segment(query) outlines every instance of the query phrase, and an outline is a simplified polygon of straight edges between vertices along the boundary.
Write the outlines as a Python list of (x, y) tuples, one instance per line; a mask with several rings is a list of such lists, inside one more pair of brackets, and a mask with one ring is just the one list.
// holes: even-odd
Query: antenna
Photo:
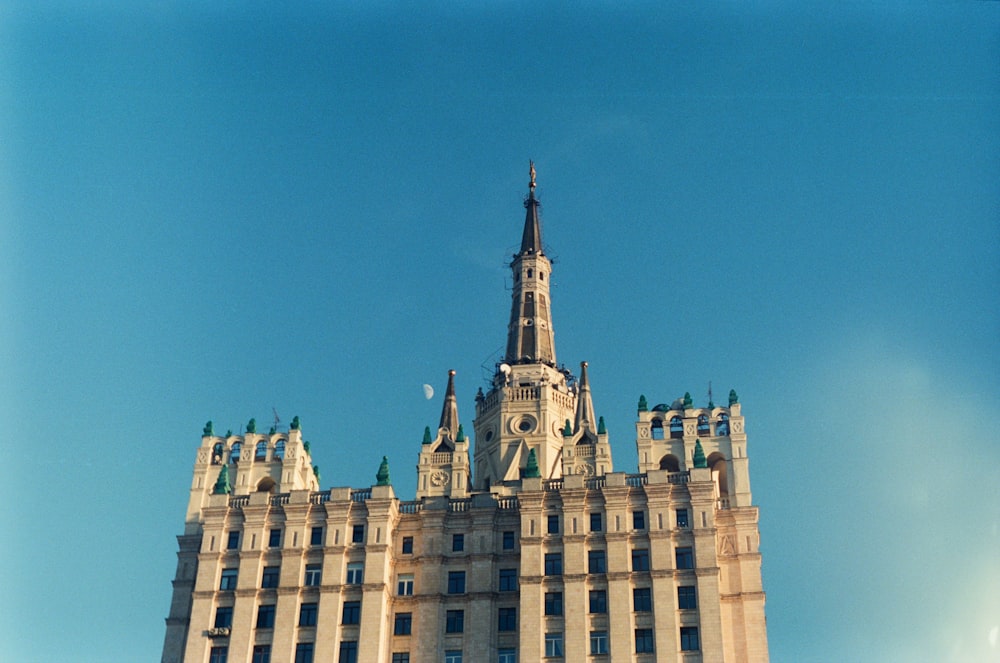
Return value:
[(708, 395), (709, 407), (714, 407), (714, 403), (712, 389), (712, 384), (711, 379), (708, 384)]
[(276, 430), (280, 422), (280, 418), (275, 408), (273, 407), (272, 406), (272, 410), (274, 418), (274, 426)]

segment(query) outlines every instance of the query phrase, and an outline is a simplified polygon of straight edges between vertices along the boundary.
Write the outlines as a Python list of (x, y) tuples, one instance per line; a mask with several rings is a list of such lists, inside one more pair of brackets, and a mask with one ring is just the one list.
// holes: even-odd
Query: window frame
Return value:
[(273, 629), (276, 616), (276, 604), (259, 604), (257, 612), (257, 617), (255, 623), (255, 629)]
[(693, 548), (689, 546), (675, 547), (675, 568), (678, 570), (687, 570), (694, 569), (695, 565)]
[(606, 655), (609, 653), (608, 632), (606, 631), (590, 631), (590, 655)]
[(633, 530), (646, 530), (646, 514), (644, 510), (636, 510), (632, 512), (633, 522)]
[(359, 544), (363, 545), (365, 542), (365, 524), (354, 524), (352, 527), (352, 544)]
[(393, 628), (393, 636), (408, 636), (412, 634), (412, 612), (397, 612), (394, 617)]
[(564, 611), (563, 600), (563, 592), (546, 592), (544, 595), (544, 610), (543, 614), (546, 616), (562, 616)]
[(265, 566), (262, 571), (261, 580), (261, 589), (276, 589), (280, 583), (280, 566)]
[(646, 572), (650, 571), (650, 552), (648, 548), (633, 548), (631, 552), (632, 572)]
[(315, 526), (311, 528), (310, 539), (310, 546), (324, 546), (324, 526)]
[(562, 553), (545, 553), (544, 558), (544, 576), (561, 576), (563, 572), (562, 569)]
[(563, 632), (545, 632), (545, 651), (544, 655), (546, 658), (557, 657), (563, 657), (565, 653)]
[(588, 551), (588, 573), (593, 574), (602, 574), (607, 573), (607, 557), (606, 550), (600, 549)]
[(651, 588), (647, 587), (635, 587), (633, 590), (633, 612), (652, 612), (652, 597)]
[(280, 548), (281, 546), (282, 530), (279, 528), (273, 528), (269, 530), (268, 548)]
[(237, 588), (238, 576), (238, 567), (233, 567), (231, 568), (224, 568), (221, 570), (219, 590), (221, 591), (233, 591)]
[(401, 554), (412, 555), (413, 553), (413, 536), (402, 537)]
[(635, 653), (639, 654), (646, 653), (655, 653), (655, 644), (653, 632), (652, 628), (638, 628), (634, 630)]
[(449, 571), (447, 579), (447, 594), (466, 594), (466, 572), (462, 570), (460, 571)]
[(397, 596), (412, 596), (414, 593), (414, 586), (415, 578), (414, 574), (397, 574)]
[(318, 617), (318, 603), (314, 602), (300, 603), (299, 618), (298, 625), (301, 627), (314, 627), (317, 625)]
[(607, 597), (607, 589), (591, 589), (588, 594), (588, 614), (607, 614), (608, 610)]
[(590, 532), (603, 532), (603, 520), (601, 512), (590, 512)]
[(696, 610), (698, 606), (697, 595), (697, 590), (695, 585), (684, 585), (677, 587), (677, 593), (678, 609), (685, 610)]
[(499, 569), (498, 580), (498, 592), (506, 592), (517, 591), (519, 586), (518, 579), (518, 570), (515, 568), (507, 568), (503, 569)]
[(360, 625), (360, 619), (361, 601), (343, 601), (342, 610), (341, 625)]
[(213, 628), (232, 628), (233, 610), (233, 606), (218, 606), (216, 609), (213, 624)]
[(446, 624), (445, 633), (464, 633), (464, 610), (459, 609), (455, 610), (446, 610)]
[(347, 564), (345, 580), (345, 584), (350, 585), (362, 585), (364, 582), (364, 562), (348, 562)]
[(560, 534), (560, 519), (558, 514), (549, 514), (547, 517), (547, 534), (554, 535)]
[(517, 607), (504, 606), (498, 608), (498, 632), (513, 632), (517, 631)]
[(251, 654), (251, 663), (270, 663), (271, 653), (271, 644), (260, 644), (258, 645), (254, 645)]
[(464, 552), (464, 533), (456, 533), (452, 535), (452, 552)]
[(317, 563), (315, 564), (306, 564), (304, 572), (303, 582), (303, 586), (311, 587), (320, 586), (322, 581), (322, 564)]
[(681, 651), (700, 651), (700, 638), (698, 626), (682, 626), (680, 629), (680, 645)]

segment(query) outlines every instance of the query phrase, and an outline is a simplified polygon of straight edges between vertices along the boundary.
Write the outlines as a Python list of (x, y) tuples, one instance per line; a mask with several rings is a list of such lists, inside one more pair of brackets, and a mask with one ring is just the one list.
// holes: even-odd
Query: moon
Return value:
[(423, 384), (423, 390), (425, 398), (430, 401), (434, 394), (434, 390), (432, 386), (428, 384)]

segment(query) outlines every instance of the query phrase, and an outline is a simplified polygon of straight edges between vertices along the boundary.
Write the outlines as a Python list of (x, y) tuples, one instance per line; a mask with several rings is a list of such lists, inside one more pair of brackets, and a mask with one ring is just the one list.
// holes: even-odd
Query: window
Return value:
[(729, 419), (728, 415), (724, 414), (720, 414), (717, 419), (716, 426), (716, 436), (729, 436)]
[(342, 624), (346, 625), (359, 624), (360, 622), (360, 601), (346, 601), (343, 605)]
[(680, 631), (681, 649), (683, 651), (696, 651), (700, 649), (699, 636), (697, 627), (681, 627)]
[(449, 650), (445, 652), (445, 663), (462, 663), (462, 652), (459, 650)]
[(313, 643), (299, 643), (296, 647), (294, 663), (313, 663), (313, 657), (314, 647)]
[(512, 607), (500, 607), (498, 613), (498, 631), (504, 632), (507, 631), (517, 631), (516, 608)]
[(231, 627), (232, 625), (233, 608), (230, 606), (219, 606), (216, 611), (214, 623), (214, 628), (224, 628)]
[(452, 541), (452, 552), (459, 552), (464, 550), (464, 534), (458, 533), (460, 534), (453, 534)]
[(464, 610), (448, 610), (446, 613), (446, 633), (462, 633), (464, 630)]
[(680, 416), (675, 416), (671, 418), (669, 426), (670, 434), (670, 439), (679, 439), (683, 438), (683, 422)]
[(227, 548), (229, 550), (234, 550), (239, 548), (239, 539), (240, 533), (238, 530), (228, 531)]
[(517, 663), (516, 654), (516, 649), (500, 649), (498, 652), (498, 663)]
[(212, 464), (217, 465), (221, 463), (223, 453), (225, 448), (222, 443), (218, 443), (214, 445), (213, 449)]
[(320, 564), (307, 564), (305, 568), (304, 581), (304, 586), (318, 586), (321, 584), (322, 568)]
[(598, 573), (606, 573), (606, 554), (604, 550), (592, 550), (588, 552), (588, 571), (593, 574)]
[(563, 656), (563, 634), (560, 632), (556, 633), (545, 633), (545, 657), (559, 657)]
[(600, 512), (590, 513), (590, 531), (594, 532), (598, 532), (602, 531), (602, 516)]
[(559, 515), (549, 515), (547, 518), (547, 532), (550, 534), (558, 534), (560, 530), (559, 527)]
[(708, 416), (703, 414), (697, 417), (697, 432), (699, 436), (708, 436), (710, 430)]
[(406, 612), (408, 613), (397, 613), (395, 617), (393, 635), (411, 635), (412, 619), (412, 613)]
[(654, 652), (654, 645), (652, 629), (635, 629), (635, 649), (636, 653), (650, 653)]
[(658, 418), (651, 419), (651, 436), (653, 440), (660, 440), (664, 439), (664, 435), (663, 420)]
[(318, 603), (303, 603), (300, 608), (299, 622), (299, 626), (316, 626), (318, 611)]
[(275, 460), (281, 460), (284, 458), (285, 450), (285, 442), (283, 439), (279, 439), (275, 445), (275, 448), (273, 456)]
[(607, 594), (606, 590), (591, 590), (589, 593), (589, 613), (600, 614), (607, 613)]
[(209, 663), (227, 663), (228, 651), (228, 647), (224, 646), (212, 647), (210, 651)]
[(228, 569), (223, 569), (221, 573), (220, 590), (226, 591), (227, 590), (236, 590), (238, 569), (234, 568), (230, 568)]
[(608, 654), (608, 635), (606, 631), (592, 631), (590, 634), (590, 653), (593, 655), (597, 655)]
[(512, 531), (504, 531), (502, 537), (502, 546), (503, 550), (513, 550), (515, 546), (515, 533)]
[(544, 615), (563, 615), (563, 596), (561, 592), (551, 592), (549, 593), (545, 593), (544, 600)]
[(346, 584), (352, 584), (357, 585), (363, 583), (363, 562), (349, 562), (347, 566)]
[(310, 546), (323, 546), (323, 539), (324, 527), (312, 527), (311, 531), (310, 542)]
[(260, 605), (258, 608), (256, 628), (261, 629), (266, 629), (273, 628), (275, 615), (275, 605)]
[(694, 561), (692, 548), (688, 547), (680, 547), (675, 549), (676, 569), (694, 569)]
[(402, 554), (413, 554), (413, 537), (403, 537), (402, 542)]
[(235, 442), (231, 447), (230, 456), (230, 462), (234, 464), (238, 463), (240, 456), (241, 445), (239, 442)]
[(517, 569), (499, 569), (499, 591), (516, 591), (518, 587), (517, 574)]
[(256, 445), (255, 452), (255, 459), (258, 460), (265, 459), (267, 452), (267, 445), (265, 441), (261, 441)]
[(269, 533), (269, 538), (268, 547), (280, 547), (281, 543), (281, 529), (271, 529)]
[(271, 566), (263, 569), (261, 584), (261, 588), (275, 588), (279, 586), (280, 572), (280, 567)]
[(636, 612), (648, 612), (652, 610), (651, 597), (651, 592), (650, 588), (633, 588), (633, 610)]
[(397, 652), (392, 654), (391, 663), (410, 663), (410, 657), (408, 652)]
[(645, 511), (633, 511), (633, 529), (642, 530), (646, 528), (645, 521)]
[(354, 525), (352, 531), (352, 543), (363, 544), (365, 539), (365, 527), (362, 523), (358, 525)]
[(253, 646), (251, 663), (270, 663), (271, 651), (271, 645), (257, 645)]
[(411, 574), (399, 574), (397, 581), (397, 594), (400, 596), (409, 596), (413, 594), (414, 588), (414, 576)]
[(685, 528), (689, 527), (688, 513), (687, 509), (677, 509), (675, 513), (676, 515), (676, 524), (678, 528)]
[(342, 641), (340, 645), (338, 660), (338, 663), (357, 663), (358, 651), (358, 645), (357, 641)]
[(634, 572), (645, 571), (649, 571), (649, 551), (646, 549), (632, 549), (632, 569)]
[(447, 592), (450, 594), (460, 594), (465, 593), (465, 571), (450, 571), (448, 574), (448, 585)]
[(696, 589), (695, 586), (678, 586), (678, 609), (697, 609)]
[(561, 553), (546, 553), (544, 559), (544, 574), (547, 576), (562, 574), (562, 560)]

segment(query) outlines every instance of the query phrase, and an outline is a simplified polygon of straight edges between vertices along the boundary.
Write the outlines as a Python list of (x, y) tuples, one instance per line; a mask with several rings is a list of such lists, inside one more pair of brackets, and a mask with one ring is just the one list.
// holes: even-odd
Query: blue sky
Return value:
[(504, 262), (519, 242), (529, 157), (537, 163), (545, 241), (555, 259), (553, 310), (558, 359), (571, 367), (588, 360), (596, 409), (608, 422), (617, 470), (635, 471), (634, 416), (639, 393), (655, 402), (738, 389), (747, 419), (754, 500), (759, 504), (772, 662), (1000, 661), (1000, 439), (995, 422), (1000, 415), (1000, 3), (638, 3), (625, 11), (604, 3), (422, 3), (303, 3), (292, 9), (261, 3), (12, 3), (0, 5), (0, 388), (0, 417), (13, 432), (3, 486), (0, 633), (4, 661), (158, 661), (195, 450), (207, 419), (219, 430), (300, 415), (326, 486), (370, 486), (382, 455), (388, 454), (397, 494), (412, 497), (421, 432), (439, 416), (440, 399), (425, 400), (421, 384), (443, 389), (449, 368), (457, 371), (460, 416), (471, 431), (473, 396), (504, 342), (509, 303)]

